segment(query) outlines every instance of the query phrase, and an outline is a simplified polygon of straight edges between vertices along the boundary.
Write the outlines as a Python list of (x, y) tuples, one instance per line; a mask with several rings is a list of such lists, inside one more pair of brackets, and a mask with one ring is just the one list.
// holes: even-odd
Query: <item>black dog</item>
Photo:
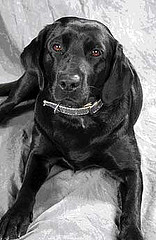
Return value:
[(54, 164), (58, 164), (69, 167), (75, 171), (81, 169), (93, 166), (101, 167), (105, 168), (121, 179), (122, 214), (120, 220), (120, 229), (119, 239), (126, 240), (143, 240), (140, 228), (140, 213), (142, 193), (142, 177), (140, 167), (140, 156), (137, 145), (134, 132), (133, 127), (139, 115), (142, 104), (142, 92), (140, 82), (136, 72), (130, 62), (125, 56), (121, 45), (114, 38), (106, 26), (96, 21), (89, 20), (70, 17), (65, 17), (58, 20), (51, 25), (46, 26), (39, 34), (24, 50), (21, 56), (22, 63), (25, 68), (25, 73), (20, 79), (12, 83), (4, 84), (0, 84), (0, 95), (8, 95), (8, 97), (0, 106), (0, 116), (1, 120), (19, 103), (32, 97), (36, 98), (34, 124), (28, 162), (24, 180), (16, 201), (12, 207), (2, 218), (0, 224), (0, 235), (3, 240), (7, 238), (12, 239), (24, 234), (31, 220), (32, 213), (35, 200), (35, 195), (47, 177), (51, 168)]

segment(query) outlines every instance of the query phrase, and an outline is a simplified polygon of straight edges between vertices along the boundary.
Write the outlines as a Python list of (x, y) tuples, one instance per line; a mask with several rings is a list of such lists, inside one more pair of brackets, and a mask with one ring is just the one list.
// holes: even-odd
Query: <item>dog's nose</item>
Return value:
[(77, 89), (80, 85), (80, 81), (81, 79), (79, 75), (77, 74), (73, 75), (68, 76), (68, 79), (67, 77), (63, 78), (60, 79), (59, 84), (60, 88), (65, 91), (73, 91)]

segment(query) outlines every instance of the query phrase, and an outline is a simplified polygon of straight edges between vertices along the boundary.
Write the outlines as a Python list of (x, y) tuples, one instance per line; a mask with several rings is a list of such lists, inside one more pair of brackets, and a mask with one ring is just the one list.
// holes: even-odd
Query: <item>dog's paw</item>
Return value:
[(21, 236), (25, 234), (30, 223), (31, 221), (32, 223), (32, 213), (29, 211), (22, 211), (12, 208), (2, 217), (2, 218), (0, 221), (0, 240), (7, 240), (19, 238)]
[(122, 230), (119, 235), (119, 240), (143, 240), (143, 237), (141, 232), (139, 228), (136, 226), (130, 225), (132, 226), (129, 226)]

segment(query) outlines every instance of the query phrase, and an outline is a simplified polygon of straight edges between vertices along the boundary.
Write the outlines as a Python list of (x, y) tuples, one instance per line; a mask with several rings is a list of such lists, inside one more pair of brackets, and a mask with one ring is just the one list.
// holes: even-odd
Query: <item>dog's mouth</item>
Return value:
[(76, 101), (76, 100), (68, 98), (66, 98), (64, 99), (60, 101), (59, 100), (59, 104), (63, 105), (63, 106), (68, 107), (71, 108), (69, 107), (73, 108), (77, 108), (81, 106), (81, 104)]
[(78, 102), (74, 99), (68, 98), (62, 99), (62, 100), (57, 103), (64, 106), (64, 107), (73, 108), (80, 108), (85, 107), (91, 105), (96, 101), (97, 101), (96, 98), (92, 97), (87, 100), (83, 100), (85, 101)]

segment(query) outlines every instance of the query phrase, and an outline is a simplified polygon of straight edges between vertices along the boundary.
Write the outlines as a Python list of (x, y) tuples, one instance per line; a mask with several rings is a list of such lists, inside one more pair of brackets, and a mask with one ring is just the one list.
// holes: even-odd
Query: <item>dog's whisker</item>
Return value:
[(95, 86), (89, 85), (88, 87), (92, 89), (95, 89), (99, 91), (101, 90), (96, 87)]

